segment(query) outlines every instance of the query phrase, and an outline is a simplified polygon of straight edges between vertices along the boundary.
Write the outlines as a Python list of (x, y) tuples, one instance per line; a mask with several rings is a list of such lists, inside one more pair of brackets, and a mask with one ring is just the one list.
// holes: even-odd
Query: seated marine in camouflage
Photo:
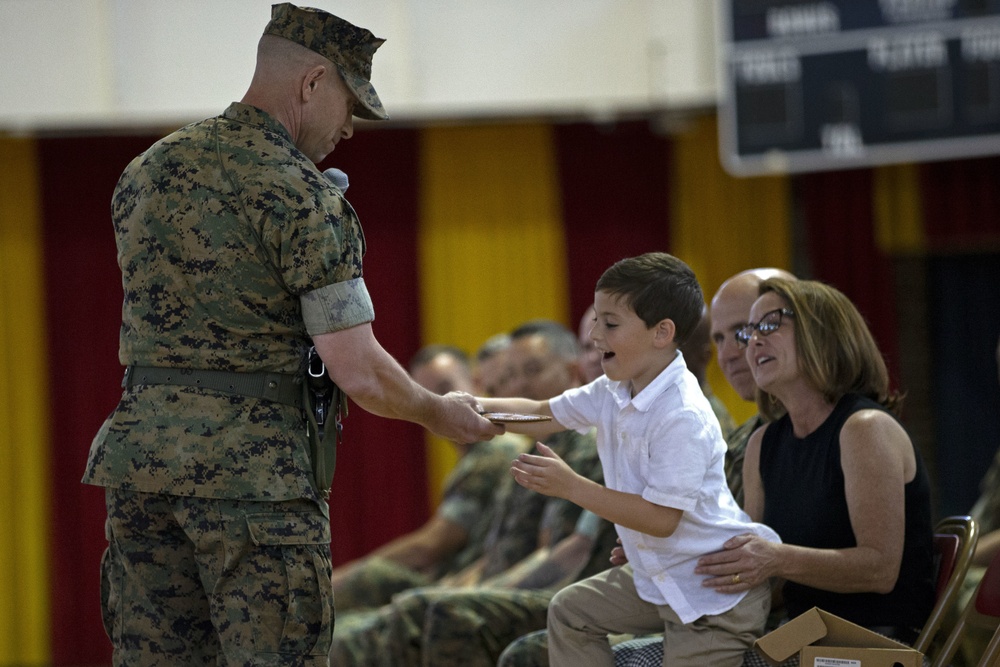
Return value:
[[(389, 602), (393, 595), (409, 588), (429, 585), (443, 576), (460, 570), (481, 556), (495, 490), (508, 475), (510, 460), (527, 447), (524, 439), (512, 434), (497, 437), (492, 441), (455, 445), (461, 458), (445, 480), (442, 499), (433, 516), (422, 526), (383, 545), (364, 557), (339, 566), (332, 575), (339, 625), (350, 623), (348, 613), (354, 610), (378, 607)], [(431, 345), (423, 348), (410, 360), (409, 371), (415, 382), (440, 395), (456, 390), (472, 393), (474, 389), (469, 359), (461, 349), (445, 345)]]
[[(613, 528), (602, 520), (581, 518), (581, 509), (569, 502), (531, 493), (507, 477), (497, 494), (483, 558), (458, 575), (444, 578), (437, 586), (414, 589), (394, 597), (391, 603), (335, 632), (331, 662), (338, 665), (403, 665), (420, 664), (493, 665), (506, 644), (522, 634), (544, 627), (548, 601), (560, 586), (607, 566), (606, 558), (614, 539)], [(514, 369), (510, 392), (550, 395), (580, 383), (575, 334), (551, 322), (531, 322), (512, 333), (510, 357)], [(593, 436), (570, 431), (557, 434), (548, 440), (573, 469), (599, 482), (603, 477)]]

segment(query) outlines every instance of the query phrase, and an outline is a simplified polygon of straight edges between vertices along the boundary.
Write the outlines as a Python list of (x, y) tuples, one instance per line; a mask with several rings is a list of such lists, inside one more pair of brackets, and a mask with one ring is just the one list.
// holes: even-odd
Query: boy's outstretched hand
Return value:
[(577, 482), (581, 479), (552, 449), (541, 442), (535, 444), (540, 455), (534, 455), (526, 453), (521, 454), (512, 463), (511, 474), (518, 483), (527, 488), (549, 496), (554, 496), (572, 500), (571, 495)]

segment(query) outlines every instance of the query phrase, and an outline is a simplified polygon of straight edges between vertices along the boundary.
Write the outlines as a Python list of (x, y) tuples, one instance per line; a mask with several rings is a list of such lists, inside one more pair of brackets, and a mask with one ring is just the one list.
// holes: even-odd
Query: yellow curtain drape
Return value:
[[(531, 318), (546, 317), (569, 325), (567, 268), (552, 129), (544, 123), (429, 128), (421, 132), (421, 206), (418, 245), (423, 342), (452, 344), (472, 353), (491, 335), (508, 330)], [(452, 446), (431, 437), (428, 461), (432, 505), (438, 503), (441, 481), (457, 460)]]
[(873, 174), (874, 224), (876, 245), (888, 255), (899, 254), (921, 253), (926, 249), (926, 245), (919, 178), (919, 166), (914, 164), (904, 164), (875, 168)]
[[(673, 160), (671, 246), (674, 254), (689, 264), (695, 272), (708, 301), (725, 279), (742, 270), (759, 267), (791, 268), (792, 251), (788, 181), (786, 177), (735, 178), (727, 174), (721, 167), (718, 150), (718, 138), (715, 114), (694, 118), (688, 126), (675, 136)], [(715, 361), (709, 365), (708, 378), (714, 392), (725, 404), (738, 423), (752, 416), (757, 411), (753, 404), (742, 401), (725, 380)]]
[(50, 662), (47, 533), (49, 522), (47, 466), (48, 441), (47, 408), (42, 242), (37, 161), (33, 140), (0, 137), (0, 520), (4, 528), (0, 546), (0, 664), (41, 665)]

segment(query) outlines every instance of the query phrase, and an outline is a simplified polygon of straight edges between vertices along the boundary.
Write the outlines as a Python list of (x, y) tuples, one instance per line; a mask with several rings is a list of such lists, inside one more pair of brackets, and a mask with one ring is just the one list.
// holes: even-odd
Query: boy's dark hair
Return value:
[(408, 368), (411, 373), (416, 369), (428, 363), (441, 354), (445, 354), (454, 358), (467, 368), (470, 367), (470, 361), (468, 356), (464, 351), (457, 347), (451, 345), (437, 344), (432, 344), (424, 347), (417, 351), (410, 360)]
[(619, 261), (606, 270), (597, 282), (596, 290), (606, 292), (622, 299), (649, 328), (664, 319), (671, 319), (675, 326), (675, 344), (679, 345), (685, 342), (700, 320), (704, 306), (704, 297), (694, 272), (681, 260), (667, 253), (653, 252)]
[(545, 319), (535, 319), (521, 324), (511, 332), (510, 337), (512, 341), (537, 334), (544, 338), (550, 350), (558, 356), (568, 360), (575, 360), (580, 354), (578, 337), (566, 327), (554, 321)]

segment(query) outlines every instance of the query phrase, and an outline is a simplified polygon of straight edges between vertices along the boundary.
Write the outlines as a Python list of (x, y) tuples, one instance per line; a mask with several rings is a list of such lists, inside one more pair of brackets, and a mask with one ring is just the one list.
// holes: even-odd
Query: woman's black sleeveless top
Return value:
[[(787, 544), (829, 549), (854, 547), (856, 542), (850, 522), (840, 459), (839, 433), (850, 414), (865, 409), (885, 410), (880, 404), (859, 395), (849, 393), (840, 400), (831, 414), (817, 430), (801, 439), (794, 436), (790, 419), (786, 416), (768, 426), (762, 441), (760, 469), (765, 501), (763, 522), (773, 528)], [(784, 599), (790, 619), (815, 606), (865, 627), (921, 628), (934, 604), (932, 532), (929, 483), (919, 452), (915, 450), (916, 476), (905, 487), (905, 535), (901, 567), (895, 588), (889, 593), (834, 593), (791, 582), (784, 584)]]

